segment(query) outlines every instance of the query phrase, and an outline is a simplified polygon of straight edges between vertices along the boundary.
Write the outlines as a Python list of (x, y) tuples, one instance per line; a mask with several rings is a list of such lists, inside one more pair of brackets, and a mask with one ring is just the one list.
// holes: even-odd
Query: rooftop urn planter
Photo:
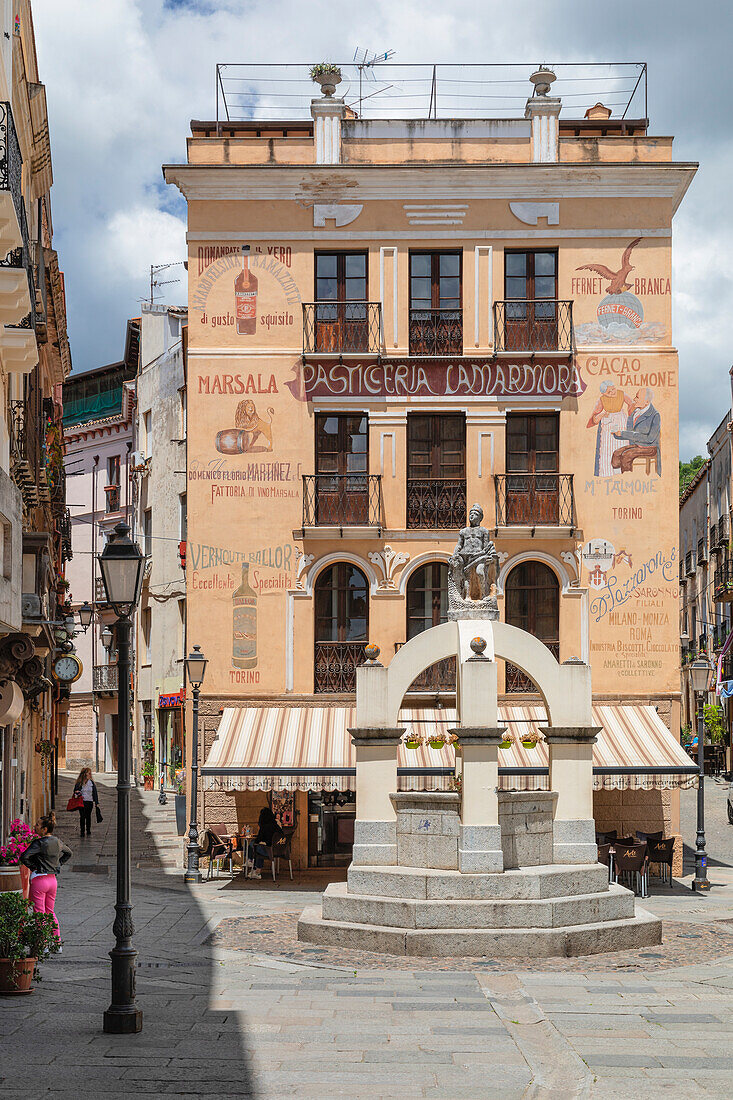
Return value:
[(311, 67), (310, 72), (311, 79), (316, 83), (320, 85), (322, 92), (325, 97), (332, 97), (338, 84), (342, 81), (341, 71), (338, 65), (326, 62), (317, 64)]

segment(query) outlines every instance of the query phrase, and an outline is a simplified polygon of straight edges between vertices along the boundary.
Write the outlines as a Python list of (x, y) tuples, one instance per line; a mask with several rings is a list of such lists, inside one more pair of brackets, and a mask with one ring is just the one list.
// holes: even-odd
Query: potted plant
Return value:
[(311, 79), (316, 83), (320, 84), (324, 96), (328, 97), (332, 96), (337, 86), (342, 80), (341, 70), (337, 64), (329, 62), (324, 62), (312, 66), (309, 72)]
[(534, 749), (540, 739), (538, 735), (534, 733), (527, 733), (521, 737), (521, 742), (524, 747), (528, 749)]
[(721, 707), (717, 703), (703, 706), (703, 712), (704, 724), (709, 736), (711, 744), (718, 745), (722, 743), (724, 737), (725, 727), (723, 712)]
[(41, 980), (36, 966), (39, 959), (58, 951), (61, 945), (56, 933), (53, 915), (36, 913), (29, 901), (18, 893), (9, 892), (0, 894), (0, 995), (30, 993), (32, 980)]
[(503, 739), (499, 744), (499, 748), (503, 749), (507, 749), (511, 747), (513, 743), (513, 739), (511, 736), (505, 735)]
[(428, 737), (428, 743), (430, 747), (435, 750), (440, 750), (446, 745), (446, 738), (441, 734), (433, 734)]
[(142, 768), (142, 774), (144, 782), (144, 789), (150, 791), (154, 790), (155, 766), (152, 762), (145, 762)]
[(407, 748), (413, 750), (417, 750), (422, 743), (422, 738), (413, 734), (409, 734), (405, 739), (405, 744)]
[(20, 856), (36, 836), (35, 832), (24, 822), (20, 819), (14, 819), (11, 823), (9, 830), (7, 843), (0, 848), (0, 891), (21, 891), (24, 897), (28, 898), (30, 875), (30, 869), (20, 863)]
[(180, 837), (186, 834), (186, 803), (185, 786), (186, 774), (184, 768), (179, 768), (174, 771), (173, 778), (176, 789), (175, 798), (175, 809), (177, 832)]

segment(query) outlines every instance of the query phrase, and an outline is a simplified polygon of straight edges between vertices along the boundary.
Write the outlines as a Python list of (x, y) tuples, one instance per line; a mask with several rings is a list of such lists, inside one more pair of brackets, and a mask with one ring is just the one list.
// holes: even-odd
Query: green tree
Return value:
[(687, 462), (679, 461), (679, 492), (681, 496), (685, 492), (689, 485), (706, 461), (702, 456), (698, 455)]

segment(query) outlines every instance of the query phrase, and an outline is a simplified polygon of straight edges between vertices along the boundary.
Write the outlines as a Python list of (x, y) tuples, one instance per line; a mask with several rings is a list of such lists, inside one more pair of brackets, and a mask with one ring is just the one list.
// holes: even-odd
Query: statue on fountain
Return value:
[(469, 525), (460, 531), (456, 547), (448, 563), (448, 619), (498, 619), (498, 606), (495, 593), (498, 564), (498, 554), (488, 532), (481, 524), (484, 514), (480, 504), (474, 504), (469, 511), (468, 519)]

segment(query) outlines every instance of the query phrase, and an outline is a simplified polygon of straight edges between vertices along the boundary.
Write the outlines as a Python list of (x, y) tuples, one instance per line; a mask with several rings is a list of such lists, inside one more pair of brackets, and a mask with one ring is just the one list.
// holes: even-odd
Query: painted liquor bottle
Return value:
[(234, 286), (235, 298), (235, 312), (237, 333), (241, 335), (253, 335), (256, 331), (257, 295), (258, 281), (256, 277), (249, 269), (249, 257), (244, 250), (242, 256), (242, 269), (237, 275)]
[(242, 568), (242, 578), (240, 586), (233, 594), (233, 640), (232, 663), (237, 668), (254, 668), (257, 664), (257, 595), (248, 582), (249, 563), (243, 563)]

